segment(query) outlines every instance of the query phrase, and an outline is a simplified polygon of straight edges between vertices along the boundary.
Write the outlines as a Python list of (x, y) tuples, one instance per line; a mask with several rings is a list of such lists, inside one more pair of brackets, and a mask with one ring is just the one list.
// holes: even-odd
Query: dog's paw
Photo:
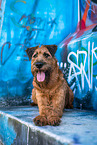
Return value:
[(38, 116), (33, 119), (33, 120), (36, 126), (43, 126), (47, 125), (47, 120), (45, 116), (39, 116), (41, 115)]
[(55, 116), (50, 116), (48, 120), (48, 125), (57, 126), (59, 125), (61, 121), (59, 117)]

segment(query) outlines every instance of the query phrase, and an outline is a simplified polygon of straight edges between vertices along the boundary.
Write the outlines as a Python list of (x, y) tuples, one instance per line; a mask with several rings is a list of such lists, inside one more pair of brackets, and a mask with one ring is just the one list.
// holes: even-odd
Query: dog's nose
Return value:
[(43, 62), (38, 62), (34, 65), (36, 65), (36, 67), (40, 69), (40, 67), (41, 69), (44, 64)]

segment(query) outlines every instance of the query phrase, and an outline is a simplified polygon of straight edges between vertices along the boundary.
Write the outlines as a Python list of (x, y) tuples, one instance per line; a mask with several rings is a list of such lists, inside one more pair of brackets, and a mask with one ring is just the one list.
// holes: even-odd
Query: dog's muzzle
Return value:
[(34, 64), (38, 70), (37, 75), (37, 81), (39, 82), (43, 82), (45, 79), (45, 72), (41, 70), (41, 69), (45, 63), (43, 62), (37, 62)]

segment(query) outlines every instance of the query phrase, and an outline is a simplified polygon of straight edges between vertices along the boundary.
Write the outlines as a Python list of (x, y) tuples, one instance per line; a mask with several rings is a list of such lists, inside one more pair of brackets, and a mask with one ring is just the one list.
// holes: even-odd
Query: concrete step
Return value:
[(33, 107), (27, 106), (21, 107), (17, 106), (19, 107), (14, 107), (0, 108), (0, 140), (1, 144), (8, 145), (97, 145), (97, 112), (92, 111), (80, 110), (73, 109), (71, 110), (64, 110), (64, 113), (59, 126), (47, 126), (41, 127), (35, 126), (33, 122), (33, 118), (38, 115), (39, 115), (38, 108), (39, 107)]

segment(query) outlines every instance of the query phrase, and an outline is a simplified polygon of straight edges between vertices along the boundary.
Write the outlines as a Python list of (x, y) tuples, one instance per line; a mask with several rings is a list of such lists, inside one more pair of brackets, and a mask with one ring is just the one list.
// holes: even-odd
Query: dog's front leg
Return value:
[(39, 109), (39, 114), (41, 115), (36, 116), (33, 120), (35, 124), (35, 125), (40, 126), (44, 126), (48, 124), (47, 120), (47, 116), (45, 111), (46, 111), (47, 102), (46, 104), (47, 100), (47, 99), (41, 92), (40, 94), (37, 90), (36, 94), (37, 102)]
[(54, 126), (59, 125), (61, 120), (60, 119), (62, 116), (65, 102), (64, 91), (59, 91), (58, 93), (53, 96), (52, 97), (49, 101), (48, 96), (47, 98), (46, 94), (43, 94), (37, 93), (37, 100), (39, 109), (39, 113), (40, 115), (35, 118), (33, 119), (35, 120), (33, 120), (36, 125), (41, 126), (48, 125), (52, 125)]
[(55, 126), (59, 125), (61, 120), (60, 119), (59, 115), (57, 114), (56, 110), (55, 110), (50, 106), (43, 105), (40, 107), (39, 105), (39, 109), (40, 115), (39, 115), (36, 117), (35, 117), (33, 121), (34, 121), (35, 125), (40, 126), (50, 125)]
[(47, 118), (49, 126), (50, 125), (54, 125), (52, 126), (59, 125), (60, 121), (61, 121), (61, 117), (62, 117), (65, 104), (65, 101), (66, 91), (64, 91), (64, 90), (60, 88), (57, 92), (58, 93), (56, 93), (52, 96), (52, 100), (51, 104), (52, 108), (50, 112), (49, 110), (49, 114)]

